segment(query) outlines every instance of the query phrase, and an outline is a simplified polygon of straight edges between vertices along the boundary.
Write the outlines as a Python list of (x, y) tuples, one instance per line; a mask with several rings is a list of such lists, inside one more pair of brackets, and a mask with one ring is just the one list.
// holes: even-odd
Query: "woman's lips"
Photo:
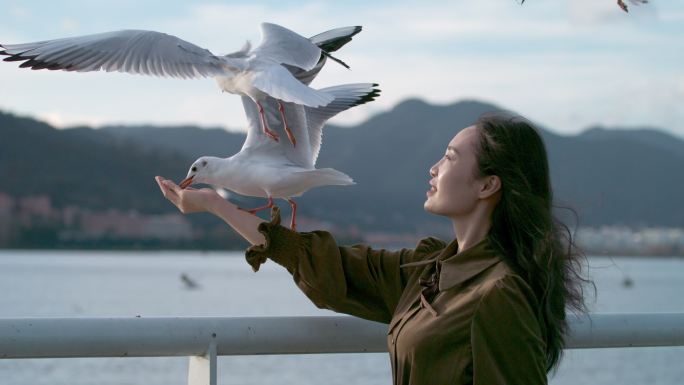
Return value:
[(435, 186), (431, 185), (430, 189), (426, 192), (426, 195), (429, 196), (433, 195), (436, 191), (437, 191)]

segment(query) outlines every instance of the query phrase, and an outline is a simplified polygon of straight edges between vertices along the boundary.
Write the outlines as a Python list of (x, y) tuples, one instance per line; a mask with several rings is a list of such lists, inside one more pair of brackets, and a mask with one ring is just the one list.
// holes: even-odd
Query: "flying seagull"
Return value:
[[(244, 109), (248, 119), (248, 131), (245, 142), (238, 153), (225, 159), (216, 157), (204, 156), (193, 162), (185, 178), (180, 184), (180, 188), (186, 188), (192, 184), (203, 183), (230, 190), (242, 195), (268, 198), (267, 204), (247, 211), (253, 213), (272, 207), (274, 198), (286, 199), (292, 208), (291, 228), (296, 231), (296, 204), (292, 197), (298, 197), (311, 188), (328, 185), (349, 185), (355, 183), (348, 175), (331, 168), (316, 169), (315, 166), (322, 142), (322, 129), (326, 121), (340, 112), (373, 100), (379, 95), (380, 91), (374, 83), (336, 85), (319, 90), (333, 96), (333, 101), (324, 107), (313, 107), (287, 102), (283, 103), (272, 97), (267, 97), (262, 101), (263, 113), (258, 110), (248, 97), (242, 96)], [(260, 127), (260, 119), (266, 119), (268, 123), (277, 122), (281, 115), (293, 124), (293, 133), (299, 140), (299, 146), (292, 146), (270, 140)], [(332, 53), (351, 39), (354, 34), (360, 32), (360, 27), (349, 27), (334, 30), (312, 37), (312, 41)], [(291, 67), (294, 77), (308, 86), (326, 62), (324, 56), (310, 72)]]
[[(617, 0), (618, 5), (624, 12), (628, 12), (628, 8), (626, 4), (625, 5), (625, 0)], [(630, 4), (637, 5), (644, 4), (648, 3), (648, 0), (629, 0)], [(521, 6), (525, 1), (526, 0), (521, 0), (520, 2)]]
[[(618, 5), (623, 11), (628, 12), (628, 8), (624, 1), (625, 0), (617, 0), (617, 3)], [(648, 3), (648, 0), (629, 0), (630, 3), (634, 5), (644, 4)]]
[[(3, 61), (22, 61), (21, 68), (60, 70), (83, 72), (105, 70), (148, 75), (187, 78), (213, 77), (223, 91), (248, 97), (258, 107), (262, 131), (268, 137), (278, 142), (278, 134), (268, 126), (262, 102), (267, 99), (276, 101), (281, 119), (273, 124), (283, 123), (285, 132), (292, 144), (296, 147), (296, 138), (287, 122), (282, 103), (292, 103), (309, 107), (323, 107), (333, 101), (334, 97), (326, 92), (310, 88), (292, 75), (291, 69), (296, 68), (306, 71), (313, 70), (323, 57), (329, 57), (348, 67), (344, 62), (330, 56), (329, 51), (322, 49), (311, 41), (284, 27), (270, 23), (261, 23), (262, 41), (253, 50), (248, 41), (239, 51), (221, 56), (174, 36), (159, 32), (140, 30), (126, 30), (21, 44), (0, 44), (0, 55), (10, 56)], [(356, 27), (350, 27), (357, 33)]]

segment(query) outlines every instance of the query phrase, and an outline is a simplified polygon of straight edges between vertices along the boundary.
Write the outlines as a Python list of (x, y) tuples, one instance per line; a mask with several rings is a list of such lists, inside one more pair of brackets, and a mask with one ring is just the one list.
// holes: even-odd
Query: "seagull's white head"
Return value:
[(185, 179), (180, 182), (179, 186), (184, 189), (192, 184), (199, 183), (211, 183), (212, 178), (214, 175), (214, 171), (216, 170), (221, 159), (214, 157), (204, 156), (197, 159), (191, 166)]

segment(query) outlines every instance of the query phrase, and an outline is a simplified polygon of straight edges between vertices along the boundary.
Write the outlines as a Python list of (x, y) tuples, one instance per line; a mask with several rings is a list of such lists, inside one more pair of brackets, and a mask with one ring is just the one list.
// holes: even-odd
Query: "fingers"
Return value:
[(164, 180), (162, 183), (166, 188), (169, 192), (175, 196), (177, 196), (179, 195), (179, 191), (177, 191), (174, 187), (174, 183), (168, 180)]
[(154, 178), (157, 182), (165, 198), (171, 200), (171, 198), (176, 198), (177, 194), (175, 190), (170, 186), (169, 185), (169, 181), (161, 177), (158, 176)]
[(179, 195), (181, 188), (177, 185), (171, 180), (166, 179), (161, 182), (164, 184), (177, 195)]
[(163, 178), (159, 176), (156, 176), (155, 179), (160, 189), (164, 196), (166, 196), (167, 193), (165, 187), (162, 183)]

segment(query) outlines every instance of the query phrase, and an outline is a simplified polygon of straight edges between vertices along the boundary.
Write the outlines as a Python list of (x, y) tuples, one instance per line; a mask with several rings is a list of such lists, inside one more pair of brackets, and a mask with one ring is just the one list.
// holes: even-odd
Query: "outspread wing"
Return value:
[(350, 41), (351, 41), (353, 36), (361, 32), (362, 28), (361, 26), (351, 26), (347, 27), (336, 28), (316, 35), (308, 39), (328, 53), (336, 51)]
[[(362, 26), (352, 26), (333, 29), (316, 35), (309, 38), (310, 41), (315, 44), (324, 51), (329, 52), (335, 52), (351, 40), (353, 36), (361, 32)], [(310, 70), (303, 70), (297, 67), (284, 64), (283, 66), (287, 68), (299, 81), (308, 86), (318, 74), (326, 63), (327, 57), (321, 54), (318, 63)]]
[(289, 127), (297, 141), (296, 147), (291, 144), (286, 135), (278, 107), (278, 101), (270, 97), (260, 101), (264, 109), (264, 113), (269, 129), (276, 132), (279, 136), (279, 142), (275, 141), (264, 134), (257, 106), (249, 97), (243, 96), (242, 100), (248, 123), (248, 132), (241, 151), (259, 151), (273, 157), (285, 158), (294, 165), (306, 168), (313, 168), (313, 164), (310, 149), (307, 118), (304, 106), (292, 103), (283, 102), (284, 111)]
[(332, 101), (333, 97), (325, 92), (313, 89), (302, 83), (298, 80), (284, 67), (280, 65), (264, 62), (254, 64), (254, 74), (252, 80), (252, 86), (274, 98), (287, 102), (305, 105), (313, 107), (324, 106)]
[(294, 164), (306, 168), (313, 169), (321, 146), (322, 128), (326, 121), (337, 114), (352, 107), (366, 103), (375, 99), (381, 93), (376, 84), (365, 83), (363, 84), (350, 84), (331, 87), (323, 89), (335, 98), (328, 106), (316, 108), (307, 107), (291, 103), (283, 103), (288, 125), (297, 139), (297, 145), (293, 146), (286, 137), (277, 104), (277, 100), (270, 98), (261, 101), (269, 128), (280, 136), (279, 143), (269, 138), (263, 133), (260, 117), (256, 104), (248, 97), (242, 96), (243, 104), (248, 121), (248, 134), (242, 149), (264, 152), (274, 157), (284, 157)]
[(232, 67), (226, 59), (215, 56), (210, 51), (171, 35), (153, 31), (135, 30), (123, 30), (110, 32), (22, 44), (1, 44), (0, 54), (10, 56), (4, 61), (25, 61), (20, 67), (25, 68), (76, 71), (82, 72), (104, 70), (140, 74), (186, 78), (207, 77), (224, 74)]
[[(268, 98), (262, 102), (270, 129), (276, 131), (282, 139), (279, 144), (264, 135), (256, 104), (250, 98), (242, 96), (242, 100), (248, 123), (248, 131), (246, 139), (243, 145), (243, 150), (250, 149), (259, 149), (263, 151), (271, 151), (274, 156), (285, 157), (293, 163), (306, 168), (313, 168), (320, 144), (320, 130), (312, 136), (309, 128), (309, 116), (315, 120), (324, 122), (338, 112), (342, 111), (345, 101), (333, 102), (319, 111), (308, 113), (303, 106), (284, 102), (283, 105), (290, 128), (297, 139), (297, 146), (293, 147), (285, 137), (281, 119), (277, 109), (277, 102), (272, 98)], [(361, 31), (360, 26), (338, 28), (324, 32), (309, 38), (311, 42), (328, 52), (336, 51), (350, 41), (352, 37)], [(311, 70), (305, 70), (293, 65), (282, 64), (297, 80), (305, 85), (309, 85), (317, 75), (325, 64), (326, 56), (321, 54), (317, 63)], [(351, 99), (346, 100), (346, 105), (352, 100), (356, 100), (354, 94)], [(361, 85), (356, 91), (363, 90), (365, 85)], [(311, 138), (315, 141), (316, 145), (312, 146)], [(316, 154), (312, 153), (312, 148), (316, 148)], [(283, 140), (286, 145), (281, 147)]]
[(279, 64), (285, 64), (295, 66), (307, 70), (314, 68), (320, 59), (321, 53), (321, 49), (306, 38), (288, 29), (278, 25), (270, 23), (262, 23), (261, 26), (262, 39), (260, 45), (250, 53), (261, 59), (267, 59), (275, 62)]
[(377, 88), (378, 84), (372, 83), (363, 83), (361, 84), (349, 84), (324, 88), (321, 90), (334, 96), (335, 100), (326, 106), (317, 108), (304, 107), (308, 124), (308, 130), (312, 165), (315, 165), (320, 150), (322, 139), (322, 129), (326, 121), (339, 113), (348, 109), (374, 100), (380, 94), (380, 90)]

